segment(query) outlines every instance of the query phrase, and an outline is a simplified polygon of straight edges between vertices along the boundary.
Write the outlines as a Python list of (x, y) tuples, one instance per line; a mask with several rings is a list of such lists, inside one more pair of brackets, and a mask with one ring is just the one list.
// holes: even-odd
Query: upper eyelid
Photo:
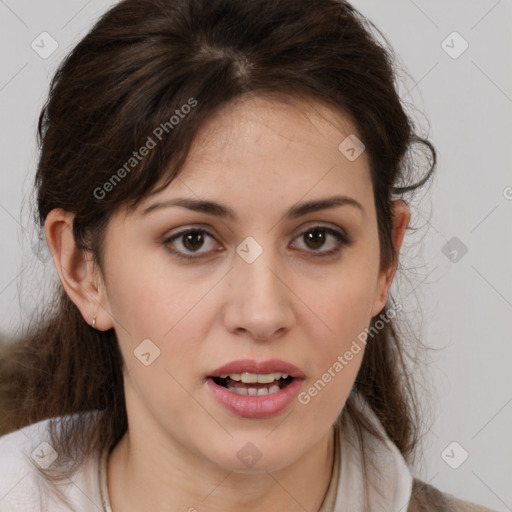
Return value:
[[(294, 240), (304, 233), (312, 229), (317, 228), (322, 228), (326, 229), (331, 236), (335, 236), (334, 234), (328, 231), (333, 231), (338, 233), (345, 239), (348, 244), (351, 240), (344, 229), (327, 225), (317, 223), (316, 223), (303, 227), (298, 233), (293, 235), (293, 240)], [(204, 233), (214, 239), (218, 241), (216, 235), (212, 234), (208, 228), (201, 227), (192, 225), (192, 226), (183, 228), (179, 231), (171, 235), (164, 237), (164, 242), (169, 243), (175, 240), (188, 233), (193, 232), (200, 232)]]
[[(165, 234), (163, 238), (166, 240), (172, 239), (181, 235), (185, 234), (189, 232), (193, 232), (198, 231), (206, 233), (210, 236), (217, 238), (215, 234), (211, 232), (209, 227), (204, 227), (200, 225), (190, 225), (189, 227), (185, 227), (176, 232), (172, 234), (166, 235)], [(307, 231), (313, 228), (319, 228), (330, 229), (338, 232), (342, 234), (348, 238), (346, 230), (338, 226), (327, 225), (323, 224), (318, 224), (318, 222), (306, 226), (301, 228), (294, 236), (294, 238)]]
[[(328, 229), (332, 229), (340, 232), (348, 237), (346, 229), (331, 222), (325, 221), (307, 221), (306, 226), (298, 228), (296, 229), (300, 229), (295, 236), (297, 236), (307, 230), (316, 227), (324, 228)], [(180, 231), (167, 235), (163, 235), (168, 239), (174, 236), (182, 234), (191, 231), (203, 231), (213, 236), (217, 236), (211, 232), (212, 228), (208, 225), (200, 223), (196, 224), (193, 223), (189, 225), (181, 228), (175, 228)], [(213, 229), (214, 233), (217, 230)], [(294, 228), (293, 232), (297, 231)]]

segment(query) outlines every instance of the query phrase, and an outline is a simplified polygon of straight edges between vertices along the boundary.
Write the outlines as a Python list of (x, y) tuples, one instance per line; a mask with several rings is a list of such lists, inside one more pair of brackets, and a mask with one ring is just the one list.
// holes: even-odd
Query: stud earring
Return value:
[(96, 317), (94, 317), (92, 321), (92, 327), (95, 328), (97, 327), (95, 327), (96, 323)]

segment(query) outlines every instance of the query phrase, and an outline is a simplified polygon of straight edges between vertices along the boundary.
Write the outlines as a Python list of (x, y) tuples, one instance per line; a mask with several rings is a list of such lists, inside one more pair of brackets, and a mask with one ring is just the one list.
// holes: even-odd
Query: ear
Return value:
[(81, 250), (77, 247), (73, 233), (73, 224), (74, 214), (59, 208), (55, 208), (49, 213), (45, 222), (45, 232), (48, 246), (61, 282), (67, 294), (80, 311), (86, 322), (92, 324), (93, 319), (96, 318), (95, 327), (100, 330), (110, 329), (113, 325), (105, 286), (98, 268), (94, 264), (90, 253)]
[(393, 226), (392, 239), (396, 255), (394, 260), (389, 267), (381, 270), (378, 278), (374, 303), (371, 315), (372, 317), (378, 314), (384, 307), (388, 299), (389, 290), (395, 275), (398, 262), (399, 253), (406, 230), (410, 220), (410, 211), (406, 203), (401, 200), (395, 200), (392, 204)]

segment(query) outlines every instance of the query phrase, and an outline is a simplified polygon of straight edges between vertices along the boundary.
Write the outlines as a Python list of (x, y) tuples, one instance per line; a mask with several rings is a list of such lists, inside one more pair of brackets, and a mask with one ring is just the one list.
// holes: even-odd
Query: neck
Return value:
[(325, 436), (306, 454), (289, 466), (279, 471), (248, 474), (223, 470), (205, 462), (194, 455), (181, 453), (179, 448), (166, 449), (156, 443), (148, 443), (127, 432), (110, 454), (107, 471), (109, 496), (113, 512), (143, 510), (165, 511), (178, 510), (193, 512), (204, 509), (214, 512), (229, 512), (243, 510), (249, 512), (275, 512), (285, 510), (292, 512), (306, 510), (319, 511), (331, 479), (334, 453), (334, 431), (332, 427)]

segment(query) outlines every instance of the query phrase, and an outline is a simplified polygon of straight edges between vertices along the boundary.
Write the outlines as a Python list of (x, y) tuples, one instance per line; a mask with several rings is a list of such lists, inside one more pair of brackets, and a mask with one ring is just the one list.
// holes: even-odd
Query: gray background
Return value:
[[(510, 371), (512, 347), (508, 324), (512, 311), (512, 247), (511, 228), (512, 207), (511, 136), (512, 89), (511, 52), (512, 4), (510, 0), (451, 1), (401, 0), (357, 0), (353, 4), (373, 21), (393, 45), (406, 72), (400, 84), (402, 96), (426, 115), (415, 114), (440, 153), (437, 174), (431, 188), (420, 193), (411, 205), (413, 225), (421, 229), (406, 236), (402, 264), (406, 272), (396, 278), (393, 292), (408, 313), (416, 334), (429, 346), (439, 349), (431, 353), (423, 387), (430, 387), (430, 408), (425, 417), (424, 457), (417, 460), (416, 474), (443, 490), (501, 511), (512, 510), (512, 441), (512, 391)], [(34, 1), (0, 0), (0, 100), (1, 104), (0, 141), (1, 160), (0, 173), (0, 332), (6, 338), (28, 321), (32, 312), (44, 301), (56, 273), (43, 245), (38, 244), (30, 206), (32, 181), (37, 158), (35, 139), (37, 116), (45, 98), (50, 77), (61, 59), (87, 31), (95, 19), (113, 2), (102, 0)], [(59, 43), (55, 52), (44, 60), (31, 46), (45, 30)], [(457, 58), (453, 58), (463, 47), (464, 39), (470, 47)], [(448, 36), (455, 31), (462, 36)]]

